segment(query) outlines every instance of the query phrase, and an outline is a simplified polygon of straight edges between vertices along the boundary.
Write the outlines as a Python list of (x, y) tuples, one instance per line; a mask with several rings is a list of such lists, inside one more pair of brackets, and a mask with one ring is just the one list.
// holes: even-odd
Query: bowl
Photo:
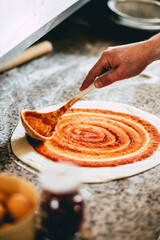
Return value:
[(21, 193), (25, 195), (29, 201), (30, 201), (31, 205), (29, 209), (25, 215), (18, 221), (5, 228), (0, 228), (0, 239), (7, 240), (33, 240), (35, 236), (34, 220), (35, 214), (35, 210), (38, 204), (39, 200), (39, 198), (37, 193), (33, 187), (27, 182), (18, 177), (12, 176), (5, 174), (0, 174), (0, 191), (8, 195), (15, 193)]
[(107, 6), (109, 10), (109, 18), (114, 22), (120, 25), (128, 27), (142, 30), (155, 31), (159, 31), (160, 29), (160, 2), (152, 0), (110, 0), (107, 2)]

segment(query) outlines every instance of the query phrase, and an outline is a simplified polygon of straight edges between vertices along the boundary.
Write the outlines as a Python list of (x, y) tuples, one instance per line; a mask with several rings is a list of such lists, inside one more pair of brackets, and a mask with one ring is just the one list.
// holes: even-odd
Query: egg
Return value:
[(6, 211), (3, 205), (0, 203), (0, 221), (2, 221), (4, 216), (6, 212)]
[(4, 203), (6, 199), (6, 194), (5, 194), (2, 192), (0, 192), (0, 203)]
[(30, 208), (31, 207), (31, 203), (30, 202), (26, 196), (20, 193), (15, 193), (11, 195), (7, 198), (6, 205), (11, 216), (16, 220), (18, 220), (24, 216)]

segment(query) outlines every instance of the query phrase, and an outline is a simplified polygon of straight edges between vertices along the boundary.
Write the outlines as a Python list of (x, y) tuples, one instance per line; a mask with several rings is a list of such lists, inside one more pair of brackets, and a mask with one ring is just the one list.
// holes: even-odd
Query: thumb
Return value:
[(103, 75), (99, 77), (95, 80), (94, 84), (96, 88), (101, 88), (109, 85), (117, 81), (123, 79), (120, 77), (119, 70), (117, 67), (114, 71), (108, 74)]

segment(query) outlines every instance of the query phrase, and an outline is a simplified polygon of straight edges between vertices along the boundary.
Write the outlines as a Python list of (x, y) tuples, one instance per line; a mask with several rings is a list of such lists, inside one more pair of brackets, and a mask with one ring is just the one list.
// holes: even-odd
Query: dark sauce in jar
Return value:
[(77, 193), (68, 194), (60, 195), (45, 191), (43, 192), (42, 209), (42, 223), (46, 237), (49, 239), (68, 239), (72, 236), (77, 232), (78, 232), (81, 226), (83, 217), (83, 202), (81, 196)]
[(50, 240), (67, 240), (74, 236), (74, 234), (80, 230), (83, 220), (83, 200), (79, 192), (78, 185), (79, 187), (78, 181), (75, 181), (75, 173), (69, 171), (70, 166), (65, 169), (65, 165), (62, 165), (63, 171), (57, 170), (56, 175), (54, 172), (53, 175), (54, 180), (57, 181), (57, 186), (54, 182), (52, 187), (51, 182), (49, 183), (50, 187), (44, 186), (43, 188), (41, 204), (42, 218), (42, 224), (43, 232), (46, 238)]

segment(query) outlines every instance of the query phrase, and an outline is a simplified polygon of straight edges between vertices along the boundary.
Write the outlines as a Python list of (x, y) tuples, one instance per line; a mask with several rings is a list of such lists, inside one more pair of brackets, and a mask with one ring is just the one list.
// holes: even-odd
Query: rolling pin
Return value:
[(0, 72), (2, 72), (10, 69), (25, 63), (39, 57), (48, 53), (52, 51), (53, 49), (53, 48), (52, 44), (48, 41), (44, 41), (42, 42), (37, 44), (30, 47), (17, 56), (0, 69)]

